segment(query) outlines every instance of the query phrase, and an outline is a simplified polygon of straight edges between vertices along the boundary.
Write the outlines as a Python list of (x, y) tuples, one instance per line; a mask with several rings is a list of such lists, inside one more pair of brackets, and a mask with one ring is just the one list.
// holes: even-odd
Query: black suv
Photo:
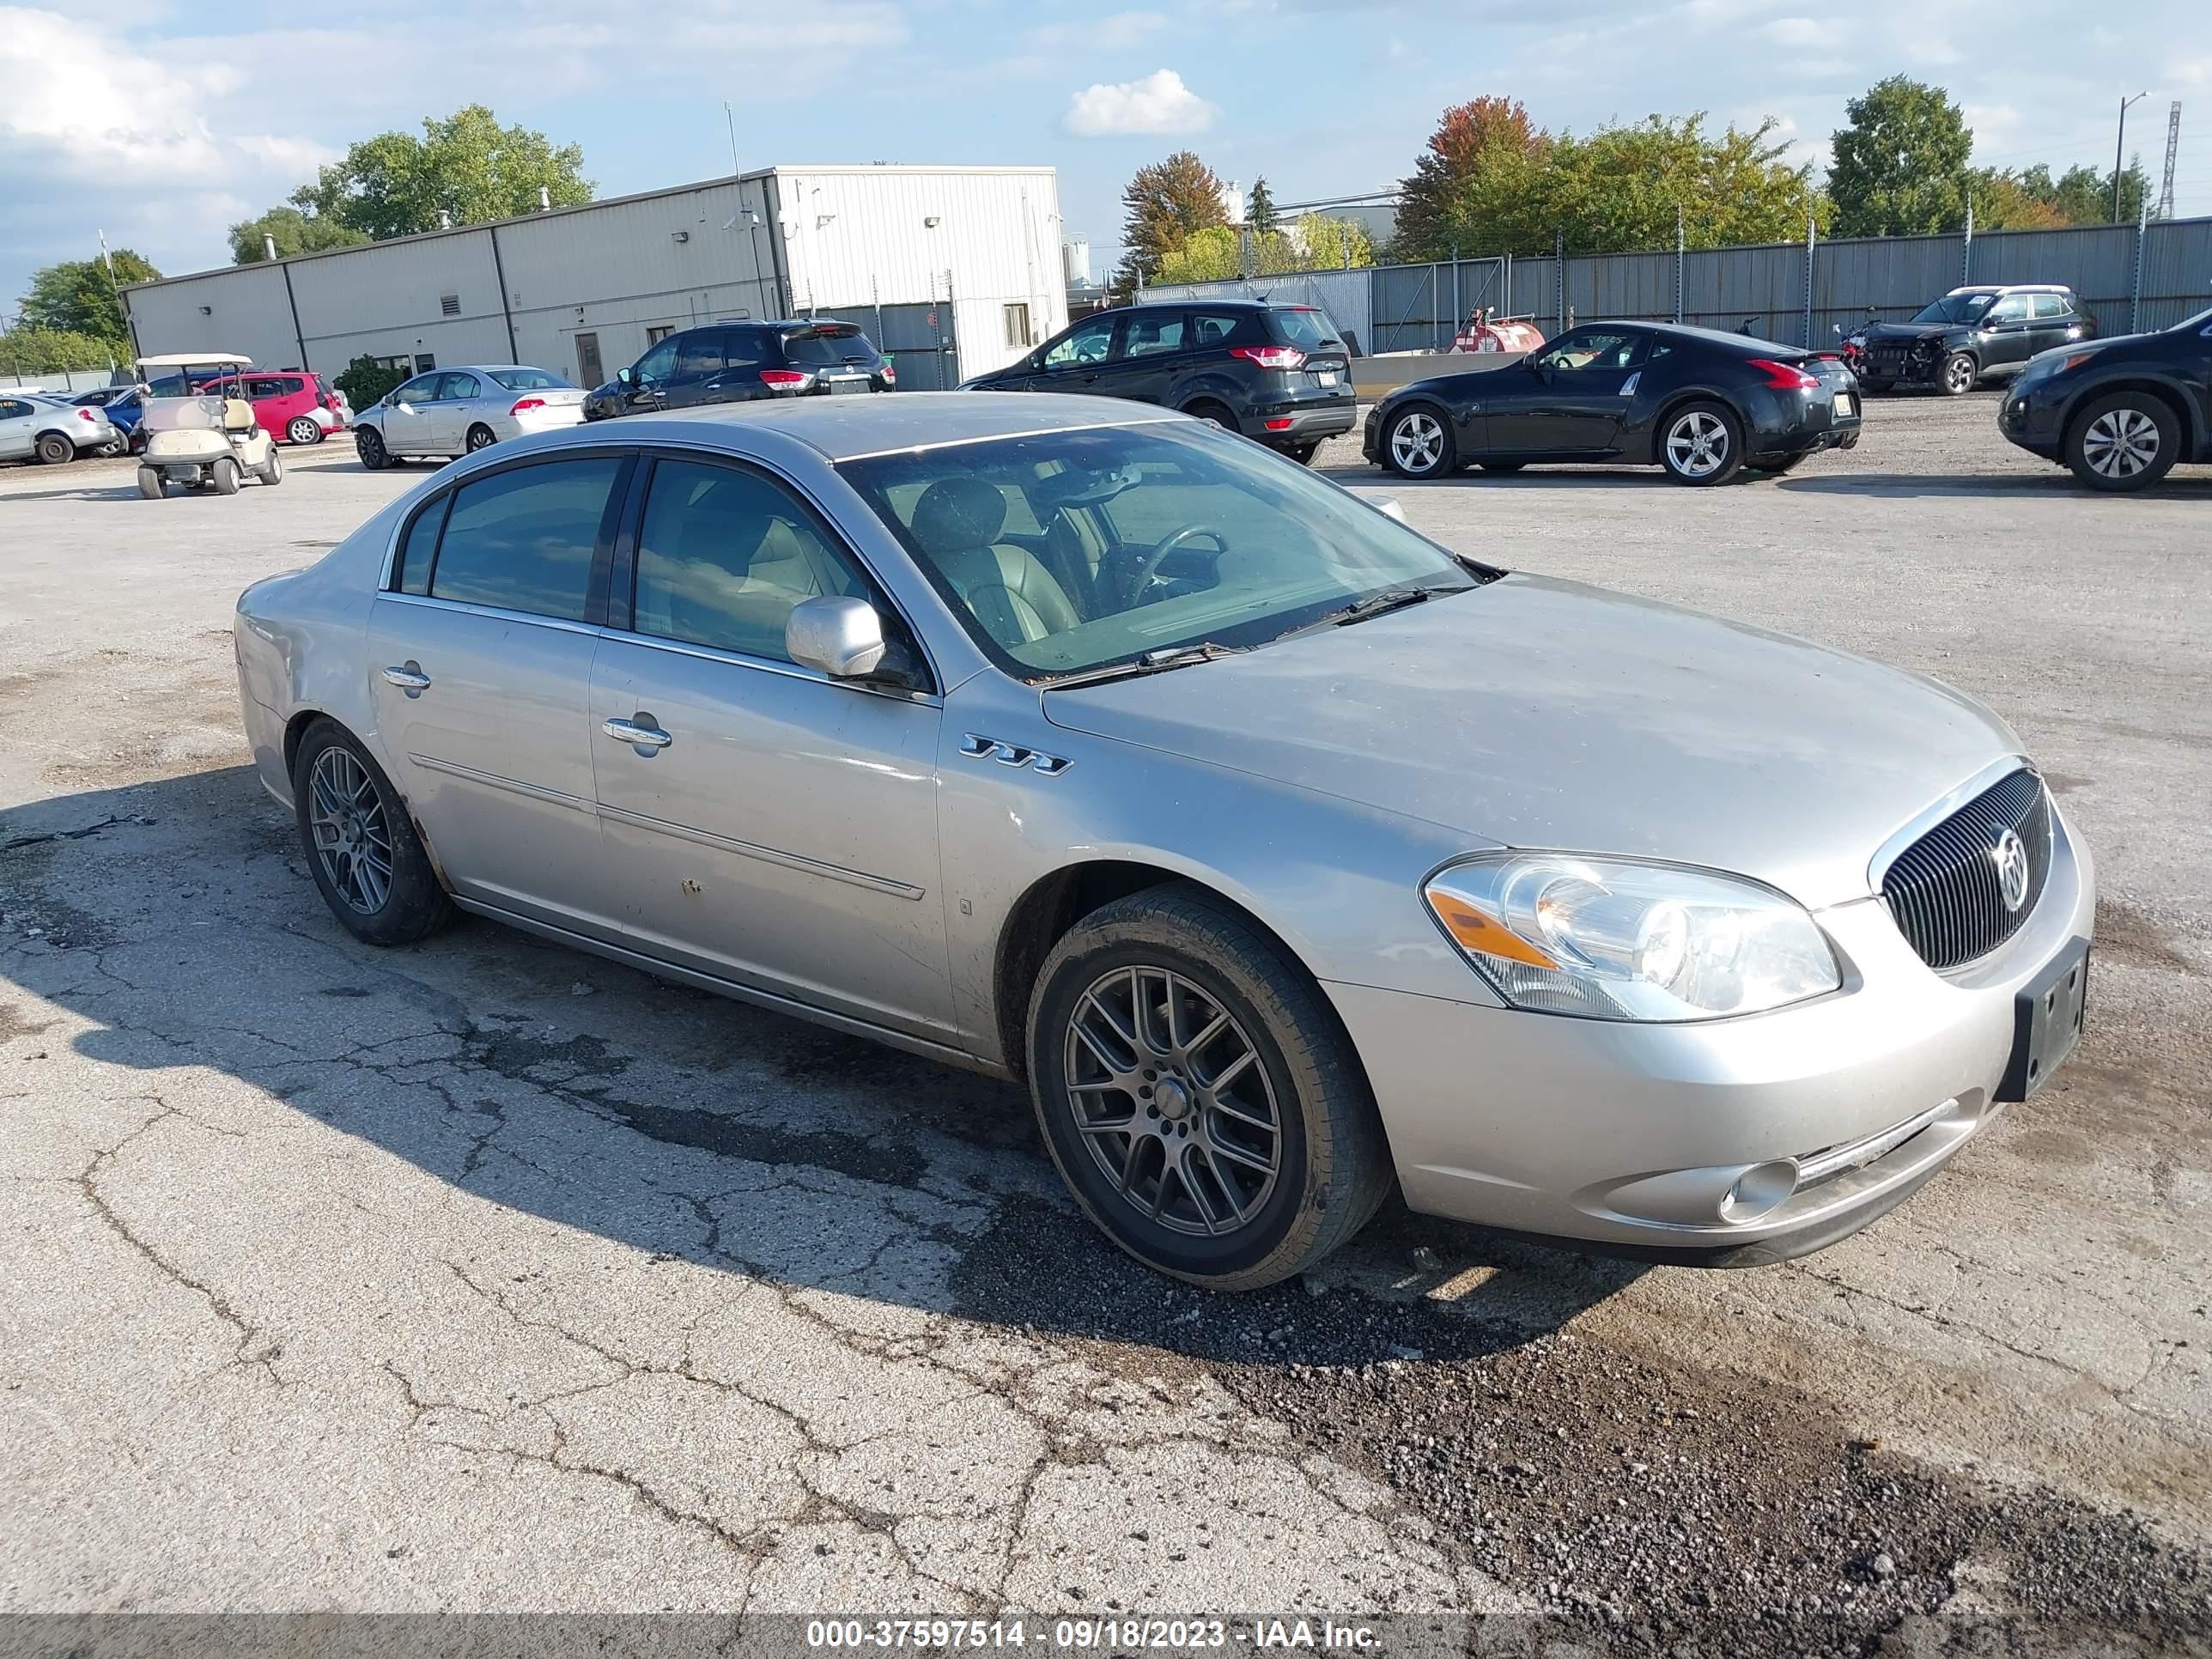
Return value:
[(1215, 421), (1303, 462), (1310, 461), (1323, 440), (1353, 428), (1356, 400), (1346, 348), (1327, 314), (1313, 307), (1250, 301), (1151, 302), (1093, 313), (1042, 344), (1020, 362), (966, 382), (963, 390), (1039, 391), (1120, 397), (1160, 404)]
[(1926, 306), (1907, 324), (1871, 322), (1849, 335), (1848, 344), (1864, 353), (1859, 376), (1866, 391), (1880, 392), (1897, 385), (1931, 386), (1952, 396), (1966, 394), (1987, 380), (2009, 379), (2039, 351), (2095, 336), (2096, 325), (2068, 288), (2055, 285), (1962, 286)]
[(2102, 490), (2127, 491), (2154, 485), (2179, 461), (2212, 462), (2212, 308), (2161, 331), (2120, 337), (2039, 357), (2008, 388), (2000, 414), (2000, 429), (2008, 439), (2039, 455), (2066, 465), (2084, 484)]
[(586, 421), (668, 409), (775, 398), (891, 391), (896, 386), (896, 371), (854, 324), (832, 320), (726, 321), (685, 329), (656, 342), (636, 362), (586, 395), (583, 408)]

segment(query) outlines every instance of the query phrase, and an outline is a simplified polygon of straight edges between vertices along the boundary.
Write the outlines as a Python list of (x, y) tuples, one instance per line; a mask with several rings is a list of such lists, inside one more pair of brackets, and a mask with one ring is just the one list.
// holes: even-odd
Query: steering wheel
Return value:
[(1218, 530), (1200, 523), (1190, 523), (1171, 532), (1137, 561), (1127, 585), (1127, 597), (1131, 605), (1137, 603), (1154, 578), (1160, 566), (1186, 542), (1202, 536), (1214, 540), (1218, 552), (1227, 552), (1226, 539)]

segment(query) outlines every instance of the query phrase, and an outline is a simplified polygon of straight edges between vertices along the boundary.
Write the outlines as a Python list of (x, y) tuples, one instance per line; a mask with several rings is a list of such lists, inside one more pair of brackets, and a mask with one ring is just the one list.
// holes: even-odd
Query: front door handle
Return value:
[(433, 684), (430, 677), (422, 672), (418, 662), (410, 659), (402, 666), (386, 666), (381, 670), (382, 678), (389, 684), (402, 690), (410, 698), (417, 696)]
[(649, 755), (666, 747), (673, 741), (672, 735), (659, 727), (652, 714), (641, 710), (629, 719), (610, 718), (603, 722), (602, 730), (608, 737), (631, 745), (641, 754)]

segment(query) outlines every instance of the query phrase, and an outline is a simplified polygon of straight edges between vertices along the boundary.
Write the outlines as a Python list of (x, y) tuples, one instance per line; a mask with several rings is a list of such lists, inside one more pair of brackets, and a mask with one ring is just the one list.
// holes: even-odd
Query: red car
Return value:
[(343, 393), (324, 383), (317, 374), (295, 369), (251, 372), (214, 379), (203, 383), (198, 390), (229, 397), (243, 397), (252, 406), (260, 428), (279, 441), (297, 445), (319, 444), (331, 433), (344, 431), (353, 414)]

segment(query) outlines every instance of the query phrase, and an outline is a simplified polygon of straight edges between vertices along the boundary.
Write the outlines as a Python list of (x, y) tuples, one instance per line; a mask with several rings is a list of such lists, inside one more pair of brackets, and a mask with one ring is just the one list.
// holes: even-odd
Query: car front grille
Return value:
[[(1881, 876), (1881, 893), (1900, 930), (1923, 961), (1938, 970), (1972, 962), (2005, 943), (2032, 914), (2047, 881), (2052, 858), (2053, 833), (2049, 804), (2042, 781), (2033, 771), (2023, 769), (2009, 774), (1931, 829), (1896, 855)], [(2007, 907), (2000, 857), (2008, 835), (2018, 836), (2027, 867), (2024, 894), (2016, 908)]]

